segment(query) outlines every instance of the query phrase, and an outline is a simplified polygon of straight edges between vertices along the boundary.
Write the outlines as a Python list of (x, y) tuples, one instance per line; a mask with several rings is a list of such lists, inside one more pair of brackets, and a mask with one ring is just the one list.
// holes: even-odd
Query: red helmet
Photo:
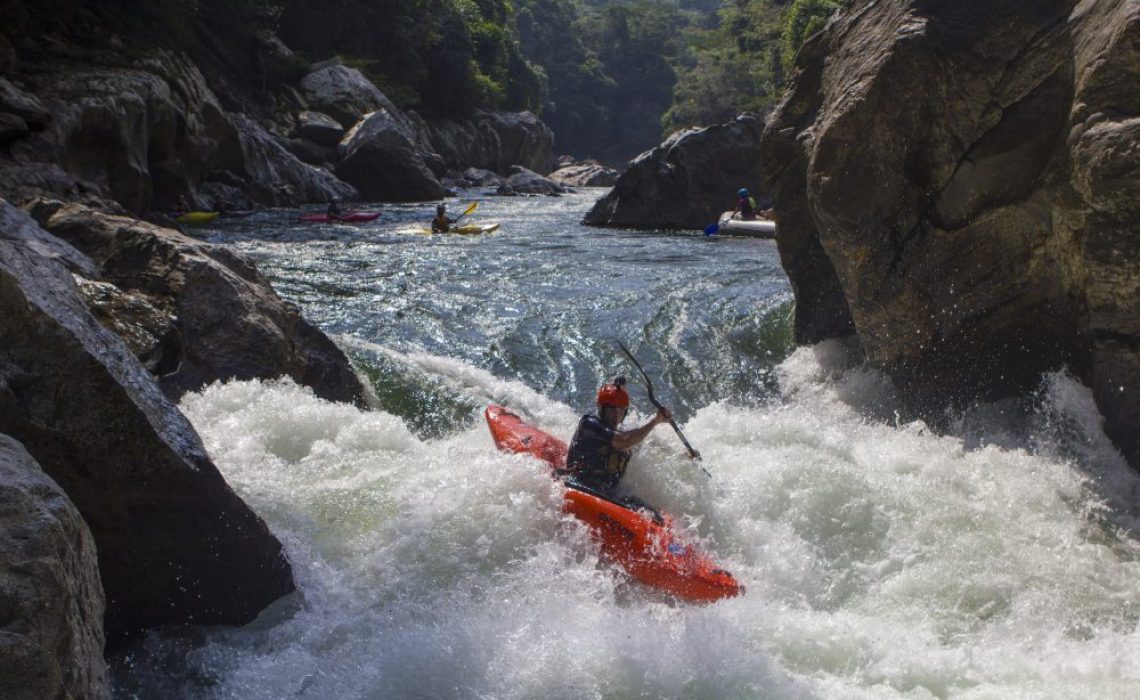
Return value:
[(629, 396), (624, 387), (625, 381), (625, 377), (617, 377), (613, 381), (602, 386), (597, 393), (597, 403), (599, 407), (611, 406), (624, 409), (628, 408), (630, 401)]

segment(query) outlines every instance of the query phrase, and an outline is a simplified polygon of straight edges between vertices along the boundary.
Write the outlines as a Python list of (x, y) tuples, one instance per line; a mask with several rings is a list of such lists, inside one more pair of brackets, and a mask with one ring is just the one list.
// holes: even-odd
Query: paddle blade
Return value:
[(704, 228), (704, 235), (709, 236), (714, 235), (718, 233), (720, 226), (719, 222)]
[(478, 202), (471, 202), (470, 206), (459, 216), (466, 216), (474, 212), (478, 207)]

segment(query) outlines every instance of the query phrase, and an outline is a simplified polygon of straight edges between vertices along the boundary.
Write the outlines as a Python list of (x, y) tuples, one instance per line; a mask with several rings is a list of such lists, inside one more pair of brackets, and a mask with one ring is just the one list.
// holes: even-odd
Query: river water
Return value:
[[(591, 229), (577, 224), (600, 191), (563, 198), (481, 198), (476, 220), (502, 222), (501, 231), (481, 237), (419, 235), (413, 227), (431, 216), (431, 206), (386, 205), (380, 221), (361, 226), (293, 224), (294, 213), (270, 212), (197, 233), (251, 254), (277, 289), (346, 349), (376, 392), (377, 411), (329, 404), (290, 382), (241, 382), (213, 386), (181, 403), (228, 482), (268, 523), (286, 547), (300, 589), (243, 629), (179, 630), (151, 635), (114, 662), (115, 695), (122, 698), (1131, 698), (1140, 697), (1140, 483), (1105, 440), (1089, 391), (1064, 373), (1044, 377), (1038, 394), (1025, 401), (983, 406), (951, 418), (949, 435), (899, 412), (891, 383), (872, 370), (845, 367), (832, 345), (794, 349), (790, 343), (791, 292), (772, 241)], [(708, 605), (681, 604), (631, 583), (598, 555), (582, 526), (559, 514), (560, 492), (535, 459), (496, 453), (480, 413), (488, 402), (505, 404), (545, 429), (567, 438), (603, 377), (627, 373), (639, 422), (651, 413), (642, 385), (612, 342), (633, 348), (703, 459), (711, 479), (686, 457), (675, 433), (659, 427), (635, 455), (625, 482), (630, 490), (674, 514), (692, 536), (748, 586), (745, 596)], [(469, 193), (449, 203), (458, 212), (476, 197)]]

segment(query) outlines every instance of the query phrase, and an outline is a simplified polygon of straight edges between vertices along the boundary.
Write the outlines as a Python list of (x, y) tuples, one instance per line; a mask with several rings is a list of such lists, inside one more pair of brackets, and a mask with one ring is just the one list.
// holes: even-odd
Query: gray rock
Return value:
[(327, 166), (331, 168), (338, 158), (338, 153), (336, 147), (327, 147), (304, 138), (293, 138), (291, 139), (279, 139), (278, 142), (290, 153), (303, 162), (318, 167)]
[(15, 439), (0, 433), (0, 610), (4, 611), (3, 629), (0, 633), (0, 696), (9, 700), (39, 700), (45, 698), (110, 698), (108, 672), (103, 656), (104, 639), (102, 621), (106, 604), (100, 579), (94, 541), (88, 527), (68, 497)]
[(401, 115), (382, 109), (369, 115), (346, 134), (339, 147), (340, 160), (335, 170), (339, 177), (355, 186), (366, 199), (392, 201), (428, 201), (443, 198), (447, 193), (425, 161), (427, 153), (417, 146), (419, 135), (409, 121)]
[(304, 162), (288, 151), (258, 123), (243, 114), (230, 114), (229, 118), (236, 128), (239, 136), (241, 159), (239, 169), (248, 175), (248, 185), (257, 200), (279, 206), (295, 206), (302, 203), (325, 202), (335, 198), (346, 200), (357, 200), (360, 195), (356, 189), (327, 171)]
[(336, 61), (314, 66), (314, 70), (303, 78), (300, 83), (302, 94), (312, 110), (325, 113), (340, 123), (343, 128), (348, 129), (372, 112), (383, 110), (393, 113), (398, 111), (394, 104), (372, 83), (356, 69), (345, 66)]
[(14, 114), (19, 117), (30, 127), (36, 129), (44, 128), (52, 119), (51, 112), (37, 97), (20, 89), (5, 78), (0, 77), (0, 112), (6, 112)]
[(105, 630), (109, 643), (158, 626), (172, 624), (244, 624), (272, 601), (293, 590), (292, 574), (279, 544), (260, 519), (230, 490), (208, 457), (197, 434), (119, 337), (101, 326), (86, 309), (66, 268), (27, 245), (22, 233), (29, 226), (27, 216), (0, 201), (0, 345), (0, 431), (17, 439), (67, 494), (88, 524), (97, 546), (99, 569), (107, 602)]
[(303, 111), (298, 116), (294, 133), (297, 138), (305, 139), (325, 147), (334, 148), (338, 145), (345, 132), (345, 128), (338, 122), (328, 115), (312, 111)]
[(550, 179), (542, 176), (521, 166), (515, 166), (512, 170), (512, 174), (506, 179), (500, 189), (500, 194), (556, 195), (566, 193), (566, 188)]
[(802, 47), (790, 85), (765, 132), (761, 152), (765, 162), (778, 165), (766, 172), (780, 222), (778, 246), (796, 294), (796, 339), (801, 343), (856, 334), (870, 364), (885, 369), (915, 402), (929, 407), (1014, 395), (1037, 387), (1042, 372), (1068, 367), (1092, 387), (1108, 433), (1134, 465), (1140, 466), (1140, 241), (1135, 222), (1140, 210), (1140, 129), (1140, 83), (1135, 79), (1140, 22), (1134, 3), (1046, 3), (1029, 12), (1015, 0), (968, 0), (947, 4), (884, 0), (844, 12)]
[[(147, 350), (141, 357), (151, 366), (165, 369), (158, 382), (173, 399), (218, 380), (290, 377), (324, 399), (364, 404), (364, 388), (344, 354), (329, 339), (303, 319), (297, 306), (280, 299), (248, 258), (225, 247), (204, 243), (170, 230), (120, 217), (105, 215), (77, 205), (65, 205), (43, 222), (48, 231), (86, 252), (101, 269), (103, 278), (139, 300), (134, 304), (148, 320), (144, 322), (129, 316), (117, 316), (122, 322), (140, 330), (136, 348)], [(163, 311), (162, 320), (155, 320), (148, 307)], [(116, 300), (107, 297), (112, 309)]]
[(498, 156), (499, 162), (496, 172), (505, 173), (512, 165), (518, 165), (541, 175), (549, 174), (553, 169), (553, 132), (532, 113), (524, 111), (509, 113), (482, 113), (476, 116), (477, 121), (484, 123), (497, 135), (499, 142)]
[(659, 146), (640, 155), (630, 163), (611, 190), (586, 215), (584, 223), (588, 225), (651, 229), (700, 229), (717, 222), (722, 211), (733, 208), (737, 200), (736, 191), (745, 186), (763, 209), (769, 205), (769, 200), (761, 186), (764, 169), (759, 156), (759, 145), (765, 122), (757, 115), (745, 114), (725, 124), (676, 132)]
[(456, 170), (472, 167), (488, 170), (506, 176), (513, 165), (520, 165), (540, 174), (551, 173), (553, 135), (549, 128), (530, 112), (512, 113), (479, 112), (471, 120), (460, 122), (449, 120), (433, 120), (425, 124), (429, 139), (435, 151), (439, 153), (446, 167)]
[[(302, 162), (275, 142), (260, 124), (244, 116), (227, 114), (197, 68), (180, 52), (162, 52), (138, 61), (133, 68), (95, 68), (63, 71), (42, 76), (39, 97), (55, 117), (45, 129), (10, 144), (10, 153), (0, 155), (0, 192), (21, 201), (43, 196), (76, 200), (93, 199), (113, 200), (132, 212), (171, 211), (180, 195), (205, 202), (223, 195), (229, 203), (245, 202), (281, 206), (327, 201), (333, 196), (355, 199), (356, 191), (327, 172)], [(243, 196), (215, 190), (209, 197), (196, 197), (198, 190), (208, 190), (214, 173), (228, 172), (238, 180), (220, 183), (241, 190)]]
[(615, 185), (620, 175), (619, 171), (605, 166), (595, 161), (586, 161), (581, 163), (576, 163), (563, 166), (550, 175), (549, 179), (562, 185), (573, 187), (611, 187)]

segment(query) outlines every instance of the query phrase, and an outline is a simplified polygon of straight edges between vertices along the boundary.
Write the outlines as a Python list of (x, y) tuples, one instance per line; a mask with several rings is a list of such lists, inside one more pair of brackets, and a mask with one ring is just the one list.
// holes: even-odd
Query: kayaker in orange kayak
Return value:
[(627, 468), (632, 448), (644, 441), (656, 425), (670, 422), (671, 414), (667, 408), (661, 406), (656, 415), (642, 426), (626, 431), (618, 429), (625, 417), (630, 403), (629, 396), (624, 387), (626, 381), (624, 377), (618, 377), (600, 388), (597, 395), (598, 415), (586, 414), (580, 421), (569, 446), (566, 469), (560, 475), (569, 477), (586, 486), (605, 493), (610, 493), (616, 488)]

